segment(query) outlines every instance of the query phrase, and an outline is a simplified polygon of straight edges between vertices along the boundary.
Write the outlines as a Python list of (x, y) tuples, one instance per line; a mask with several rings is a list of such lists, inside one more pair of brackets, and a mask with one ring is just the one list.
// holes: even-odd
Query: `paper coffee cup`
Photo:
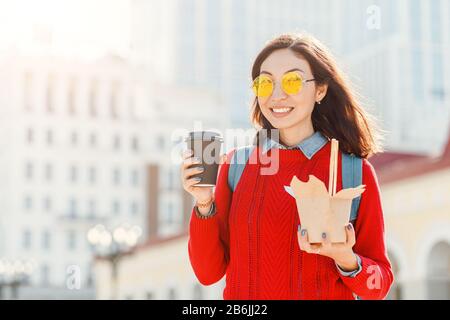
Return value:
[(191, 178), (196, 177), (200, 177), (201, 181), (194, 185), (200, 187), (210, 187), (216, 185), (218, 171), (221, 153), (221, 148), (223, 140), (219, 132), (212, 131), (194, 131), (189, 133), (185, 140), (188, 149), (193, 150), (193, 156), (199, 158), (202, 163), (195, 164), (189, 167), (195, 167), (202, 166), (205, 170), (198, 174), (193, 175)]

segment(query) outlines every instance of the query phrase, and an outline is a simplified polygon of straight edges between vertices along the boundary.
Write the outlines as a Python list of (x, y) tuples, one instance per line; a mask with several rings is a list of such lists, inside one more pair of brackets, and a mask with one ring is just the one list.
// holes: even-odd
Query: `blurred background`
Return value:
[[(284, 32), (308, 31), (329, 46), (354, 85), (363, 96), (365, 107), (377, 117), (386, 133), (386, 152), (368, 159), (375, 167), (381, 187), (389, 255), (397, 278), (388, 299), (450, 299), (450, 2), (445, 0), (163, 0), (0, 0), (0, 299), (221, 299), (225, 279), (210, 287), (200, 285), (194, 276), (187, 254), (187, 228), (193, 201), (181, 188), (178, 156), (182, 146), (180, 136), (193, 129), (252, 130), (249, 118), (251, 96), (250, 71), (253, 60), (266, 41)], [(225, 141), (226, 152), (234, 141)]]

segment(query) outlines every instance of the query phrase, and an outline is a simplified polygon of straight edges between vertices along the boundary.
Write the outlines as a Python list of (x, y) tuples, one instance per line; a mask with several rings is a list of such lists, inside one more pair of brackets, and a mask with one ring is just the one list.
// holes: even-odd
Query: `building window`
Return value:
[(420, 42), (422, 35), (422, 1), (420, 0), (412, 0), (409, 2), (410, 6), (410, 27), (411, 39), (415, 42)]
[(222, 80), (219, 73), (220, 71), (217, 67), (217, 65), (222, 65), (222, 52), (221, 48), (222, 44), (220, 38), (215, 35), (220, 34), (222, 25), (221, 20), (221, 9), (220, 2), (213, 1), (205, 2), (207, 14), (205, 21), (206, 25), (205, 32), (207, 33), (208, 45), (207, 49), (209, 53), (207, 59), (205, 59), (205, 64), (206, 74), (212, 78), (217, 79), (214, 83), (218, 88), (222, 87), (221, 80)]
[(27, 142), (28, 144), (32, 144), (34, 140), (34, 132), (32, 128), (28, 128), (27, 131), (27, 138), (26, 136)]
[(434, 43), (439, 44), (441, 44), (442, 40), (442, 25), (441, 21), (442, 9), (442, 4), (441, 0), (432, 0), (430, 4), (430, 11), (431, 15), (430, 19), (431, 33), (431, 39)]
[(132, 136), (131, 143), (132, 147), (132, 151), (136, 152), (139, 151), (139, 142), (138, 138), (134, 136), (133, 138)]
[(412, 53), (412, 62), (411, 69), (412, 67), (413, 76), (410, 81), (411, 81), (411, 88), (414, 88), (413, 93), (414, 91), (415, 98), (419, 101), (423, 101), (424, 97), (424, 86), (422, 85), (417, 86), (417, 79), (421, 79), (423, 76), (423, 57), (422, 52), (420, 48), (413, 48)]
[(76, 85), (76, 80), (75, 78), (71, 78), (69, 82), (68, 95), (68, 107), (69, 115), (75, 115), (76, 113)]
[(76, 249), (76, 235), (75, 231), (71, 230), (70, 229), (67, 233), (67, 248), (72, 251)]
[(51, 211), (52, 205), (51, 200), (49, 196), (48, 196), (44, 198), (43, 203), (44, 211), (48, 211), (47, 212)]
[(42, 239), (42, 245), (43, 249), (47, 250), (50, 249), (51, 245), (51, 235), (49, 231), (47, 230), (43, 232)]
[(110, 99), (110, 110), (111, 118), (113, 119), (117, 119), (118, 115), (117, 114), (117, 97), (115, 93), (112, 93)]
[(440, 52), (434, 52), (432, 56), (433, 60), (432, 59), (433, 81), (433, 86), (431, 92), (432, 95), (434, 99), (440, 101), (444, 101), (445, 97), (444, 80), (444, 69), (442, 53)]
[(174, 222), (173, 211), (173, 206), (172, 202), (168, 202), (167, 215), (167, 222), (168, 224), (172, 224)]
[(76, 182), (78, 177), (78, 171), (76, 166), (72, 165), (70, 168), (70, 181), (72, 182)]
[(53, 177), (53, 168), (51, 164), (46, 164), (45, 169), (45, 180), (47, 181), (51, 181)]
[(97, 80), (93, 80), (91, 84), (91, 86), (89, 96), (89, 113), (91, 117), (96, 117), (97, 115), (97, 110), (98, 88), (98, 84)]
[(138, 213), (138, 203), (136, 201), (132, 201), (134, 202), (131, 202), (130, 208), (130, 212), (134, 215), (137, 215)]
[(167, 174), (168, 183), (167, 185), (169, 190), (172, 190), (173, 188), (173, 170), (172, 168), (168, 168), (168, 176)]
[(53, 113), (54, 111), (54, 85), (55, 81), (54, 80), (54, 76), (50, 74), (48, 77), (47, 82), (46, 102), (46, 108), (48, 113)]
[(115, 215), (119, 215), (120, 213), (120, 203), (116, 200), (114, 200), (112, 204), (112, 210)]
[(89, 141), (90, 139), (90, 146), (92, 147), (96, 147), (97, 143), (97, 137), (95, 133), (91, 133), (90, 136)]
[(138, 170), (135, 169), (131, 171), (131, 182), (132, 186), (137, 187), (139, 183), (139, 179)]
[(31, 180), (33, 179), (33, 174), (34, 170), (33, 164), (29, 162), (27, 162), (25, 166), (25, 174), (26, 180), (30, 181)]
[(110, 102), (110, 114), (112, 119), (117, 119), (118, 117), (118, 98), (119, 84), (116, 82), (115, 81), (112, 85), (111, 89)]
[(41, 266), (41, 285), (44, 286), (48, 286), (49, 284), (49, 278), (50, 270), (49, 266), (44, 264), (44, 265)]
[(46, 135), (47, 145), (49, 145), (49, 146), (53, 144), (53, 132), (51, 130), (47, 130)]
[(71, 142), (72, 146), (76, 146), (78, 142), (78, 136), (76, 132), (72, 132), (71, 135)]
[(27, 211), (28, 211), (32, 209), (32, 200), (31, 195), (30, 197), (29, 195), (24, 198), (24, 206)]
[(115, 186), (116, 184), (116, 186), (120, 184), (120, 172), (118, 168), (115, 168), (113, 171), (113, 182)]
[(117, 135), (114, 136), (113, 146), (114, 150), (119, 150), (120, 148), (120, 137)]
[(74, 218), (76, 217), (77, 213), (77, 202), (76, 200), (72, 198), (69, 202), (69, 217)]
[(165, 143), (164, 136), (160, 135), (159, 137), (158, 135), (158, 147), (161, 151), (162, 150), (165, 148)]
[(89, 210), (88, 215), (91, 219), (95, 218), (96, 212), (96, 204), (95, 200), (91, 199), (92, 200), (89, 200), (88, 206)]
[(96, 183), (97, 173), (96, 169), (95, 167), (91, 167), (89, 170), (89, 181), (91, 185), (95, 184)]
[(27, 250), (31, 248), (31, 231), (27, 230), (26, 229), (23, 233), (23, 237), (22, 241), (23, 247), (26, 251)]

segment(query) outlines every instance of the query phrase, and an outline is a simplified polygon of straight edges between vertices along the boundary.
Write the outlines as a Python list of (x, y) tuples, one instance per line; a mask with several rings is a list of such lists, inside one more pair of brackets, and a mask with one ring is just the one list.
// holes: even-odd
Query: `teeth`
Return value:
[(276, 109), (272, 108), (272, 111), (276, 113), (283, 113), (288, 112), (294, 108), (291, 107), (287, 107), (289, 108), (278, 108)]

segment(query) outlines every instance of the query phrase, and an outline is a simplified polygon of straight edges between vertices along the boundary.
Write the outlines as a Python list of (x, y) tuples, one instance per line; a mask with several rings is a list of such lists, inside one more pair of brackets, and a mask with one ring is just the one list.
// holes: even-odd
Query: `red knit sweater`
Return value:
[[(382, 299), (386, 296), (393, 281), (391, 266), (387, 256), (384, 235), (384, 225), (379, 186), (374, 169), (368, 160), (363, 159), (363, 182), (366, 186), (366, 191), (362, 194), (358, 217), (355, 224), (356, 242), (353, 250), (362, 260), (362, 271), (354, 278), (341, 275), (332, 259), (321, 255), (309, 254), (300, 250), (297, 236), (299, 220), (295, 199), (284, 190), (284, 186), (289, 184), (294, 175), (305, 182), (311, 173), (328, 185), (331, 142), (328, 143), (309, 159), (299, 150), (287, 150), (279, 149), (279, 171), (274, 175), (260, 175), (261, 164), (247, 164), (234, 193), (230, 189), (227, 181), (229, 164), (233, 151), (227, 154), (227, 162), (221, 165), (215, 190), (215, 197), (217, 213), (208, 219), (199, 219), (192, 209), (188, 248), (191, 264), (197, 277), (202, 284), (209, 285), (218, 282), (226, 273), (226, 286), (223, 293), (223, 299), (355, 299), (354, 294), (364, 299)], [(339, 153), (337, 191), (342, 190), (341, 163), (341, 156)]]

